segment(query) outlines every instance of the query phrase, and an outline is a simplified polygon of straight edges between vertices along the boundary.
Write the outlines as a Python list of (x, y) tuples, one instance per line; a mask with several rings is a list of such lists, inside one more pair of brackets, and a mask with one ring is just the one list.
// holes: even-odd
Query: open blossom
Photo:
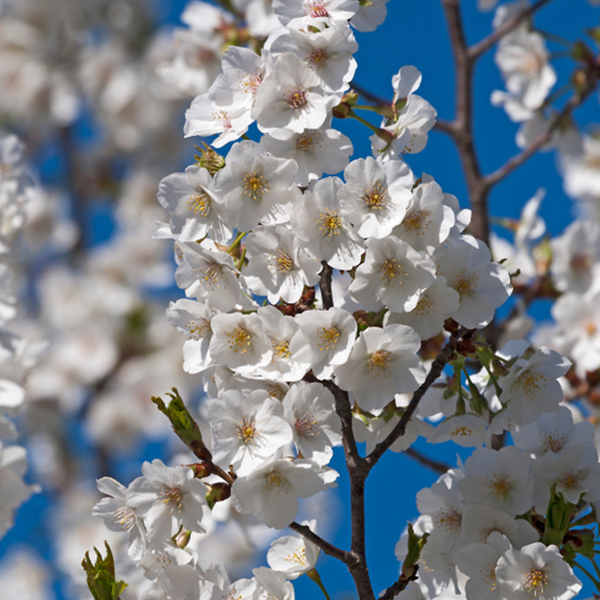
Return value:
[(308, 17), (312, 19), (319, 19), (324, 17), (328, 17), (333, 20), (342, 20), (346, 21), (352, 17), (359, 9), (359, 4), (358, 0), (273, 0), (273, 10), (283, 25), (287, 25), (291, 20), (304, 17)]
[(246, 250), (249, 263), (242, 271), (243, 278), (249, 288), (255, 293), (262, 295), (266, 295), (271, 303), (276, 304), (280, 299), (288, 303), (294, 303), (299, 300), (306, 286), (314, 286), (319, 280), (319, 273), (322, 267), (321, 263), (300, 247), (296, 238), (290, 229), (280, 226), (273, 227), (257, 227), (246, 239)]
[(293, 460), (274, 458), (246, 476), (241, 476), (236, 479), (232, 487), (232, 503), (241, 514), (254, 514), (267, 526), (277, 529), (283, 529), (294, 520), (298, 511), (298, 498), (309, 497), (333, 485), (338, 473), (330, 469), (320, 467), (311, 461), (302, 459)]
[[(267, 561), (270, 567), (275, 571), (282, 573), (288, 579), (292, 580), (314, 568), (319, 554), (319, 548), (307, 539), (302, 536), (284, 536), (273, 541), (267, 555)], [(309, 527), (312, 531), (316, 533), (316, 520), (300, 523)]]
[(205, 532), (211, 519), (211, 513), (205, 498), (207, 491), (205, 484), (195, 478), (192, 469), (186, 466), (168, 467), (159, 459), (154, 459), (151, 463), (145, 462), (142, 467), (143, 479), (128, 498), (129, 507), (138, 509), (144, 520), (149, 540), (152, 544), (161, 542), (176, 534), (182, 525), (187, 531)]
[(213, 438), (213, 453), (216, 464), (232, 465), (239, 475), (245, 475), (264, 462), (292, 440), (292, 429), (283, 416), (283, 408), (279, 401), (269, 396), (266, 391), (257, 390), (246, 396), (235, 390), (226, 391), (219, 399), (213, 400), (208, 406), (207, 415)]
[(392, 400), (396, 394), (415, 391), (425, 379), (425, 369), (416, 354), (420, 346), (420, 338), (410, 327), (403, 325), (389, 325), (384, 328), (369, 328), (362, 332), (354, 345), (347, 361), (333, 369), (341, 388), (352, 392), (363, 410), (381, 409)]
[(400, 223), (404, 217), (411, 201), (411, 189), (414, 179), (413, 175), (409, 168), (402, 161), (389, 161), (383, 165), (371, 157), (352, 161), (343, 172), (347, 183), (338, 192), (342, 216), (352, 223), (360, 235), (366, 238), (374, 237), (380, 239), (389, 235), (394, 227)]
[(226, 166), (218, 172), (215, 178), (215, 184), (233, 218), (235, 226), (241, 231), (249, 231), (260, 223), (271, 225), (288, 221), (292, 205), (296, 198), (294, 182), (297, 166), (294, 161), (272, 157), (257, 143), (250, 141), (243, 141), (234, 145), (229, 152)]
[(358, 264), (364, 249), (364, 244), (350, 223), (342, 216), (339, 208), (338, 193), (343, 183), (337, 176), (320, 180), (310, 189), (306, 191), (296, 204), (290, 218), (290, 223), (295, 235), (300, 241), (303, 247), (320, 260), (324, 260), (332, 267), (338, 269), (349, 269)]
[(285, 418), (292, 427), (294, 439), (299, 455), (312, 460), (320, 465), (325, 465), (330, 461), (333, 455), (332, 447), (342, 444), (341, 427), (341, 422), (335, 410), (333, 394), (320, 383), (314, 383), (298, 382), (292, 386), (282, 401)]
[(560, 553), (558, 548), (554, 545), (547, 546), (539, 541), (524, 547), (520, 550), (509, 549), (499, 558), (496, 570), (496, 579), (501, 588), (501, 594), (505, 597), (509, 596), (515, 600), (529, 600), (532, 596), (542, 598), (551, 598), (555, 600), (568, 600), (577, 595), (582, 585)]
[(355, 278), (348, 288), (353, 298), (367, 307), (381, 301), (391, 310), (397, 312), (411, 311), (415, 308), (422, 293), (435, 282), (435, 264), (427, 253), (415, 251), (409, 244), (391, 235), (383, 239), (370, 239), (365, 260), (356, 270)]
[(260, 131), (267, 133), (285, 130), (300, 133), (307, 129), (317, 129), (324, 125), (331, 114), (332, 108), (339, 103), (342, 93), (324, 91), (320, 77), (293, 53), (287, 52), (276, 59), (271, 73), (261, 86), (256, 96), (256, 101), (252, 114), (256, 121)]

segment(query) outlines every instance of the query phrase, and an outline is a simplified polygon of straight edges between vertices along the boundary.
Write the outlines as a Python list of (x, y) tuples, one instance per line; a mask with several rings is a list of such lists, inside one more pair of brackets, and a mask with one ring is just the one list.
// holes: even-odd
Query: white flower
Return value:
[(333, 20), (342, 20), (346, 21), (352, 17), (359, 9), (359, 4), (358, 0), (273, 0), (273, 10), (283, 25), (286, 25), (293, 19), (304, 17), (309, 17), (313, 19), (319, 19), (323, 17), (328, 17)]
[(281, 130), (287, 130), (300, 134), (307, 129), (317, 129), (323, 126), (331, 115), (332, 108), (339, 103), (342, 93), (325, 91), (319, 76), (294, 54), (288, 52), (281, 55), (275, 60), (272, 71), (262, 84), (256, 96), (256, 103), (252, 112), (260, 131), (264, 133)]
[(405, 242), (393, 236), (389, 236), (383, 239), (370, 239), (365, 260), (356, 270), (355, 278), (348, 289), (355, 300), (366, 306), (373, 305), (378, 299), (391, 310), (397, 312), (412, 311), (416, 306), (422, 292), (435, 282), (435, 265), (430, 256), (423, 252), (418, 252)]
[(373, 237), (380, 239), (389, 235), (394, 227), (400, 223), (404, 217), (411, 201), (411, 189), (414, 179), (413, 175), (409, 168), (402, 161), (389, 161), (382, 165), (370, 156), (366, 159), (359, 159), (352, 162), (347, 166), (344, 172), (346, 183), (338, 193), (342, 216), (352, 223), (361, 236), (367, 238)]
[(313, 286), (319, 282), (319, 273), (322, 268), (321, 263), (301, 249), (296, 238), (290, 229), (280, 226), (273, 227), (259, 227), (246, 237), (246, 248), (249, 264), (243, 269), (242, 274), (247, 286), (255, 293), (262, 295), (266, 295), (271, 303), (275, 304), (281, 299), (287, 303), (296, 303), (302, 295), (305, 286)]
[[(292, 580), (314, 568), (319, 554), (319, 548), (314, 544), (302, 536), (284, 536), (273, 541), (267, 555), (267, 561), (270, 567), (275, 571), (282, 573), (288, 579)], [(312, 531), (316, 533), (316, 520), (300, 523), (308, 526)]]
[(530, 600), (532, 596), (539, 598), (557, 600), (568, 600), (577, 595), (582, 586), (581, 582), (574, 574), (571, 568), (563, 559), (557, 547), (553, 545), (547, 546), (539, 542), (524, 547), (520, 550), (509, 549), (499, 558), (496, 570), (496, 579), (501, 587), (501, 593), (503, 597), (509, 597), (515, 600)]
[(183, 369), (189, 373), (198, 373), (207, 368), (212, 362), (209, 349), (212, 332), (210, 322), (215, 313), (208, 305), (186, 299), (180, 299), (175, 302), (171, 302), (166, 312), (167, 319), (171, 325), (186, 335), (186, 340), (183, 347), (184, 362)]
[(230, 219), (221, 200), (217, 196), (212, 178), (206, 169), (193, 165), (188, 167), (184, 173), (174, 173), (162, 179), (159, 185), (158, 198), (161, 204), (171, 215), (170, 222), (171, 231), (180, 242), (193, 242), (201, 239), (208, 235), (215, 241), (219, 243), (225, 243), (231, 238), (232, 230), (228, 223)]
[(318, 467), (314, 462), (302, 459), (291, 460), (274, 458), (253, 471), (249, 475), (237, 477), (232, 487), (231, 494), (233, 505), (241, 514), (254, 514), (268, 527), (282, 529), (293, 521), (298, 511), (298, 497), (307, 498), (331, 486), (339, 474), (331, 469)]
[(255, 367), (264, 367), (270, 362), (272, 354), (271, 344), (265, 333), (263, 322), (257, 314), (249, 314), (245, 315), (240, 313), (226, 314), (221, 313), (216, 315), (211, 322), (213, 334), (210, 344), (210, 353), (215, 361), (228, 367), (235, 371), (250, 371)]
[(442, 189), (437, 183), (432, 181), (421, 185), (413, 192), (411, 204), (399, 227), (395, 229), (393, 233), (417, 250), (432, 252), (447, 238), (455, 223), (455, 216), (451, 208), (444, 203), (444, 195)]
[(315, 376), (321, 378), (327, 378), (331, 376), (334, 366), (344, 364), (349, 356), (356, 333), (356, 321), (347, 311), (334, 307), (326, 311), (308, 311), (298, 314), (295, 318), (300, 328), (290, 342), (290, 350), (298, 361), (310, 364)]
[(249, 231), (259, 224), (275, 224), (287, 221), (293, 203), (296, 198), (294, 182), (297, 170), (297, 166), (294, 161), (272, 157), (257, 143), (250, 141), (244, 141), (233, 145), (227, 156), (225, 168), (219, 171), (215, 178), (215, 184), (230, 212), (237, 228), (241, 231)]
[(530, 474), (531, 459), (524, 453), (512, 446), (497, 451), (481, 448), (477, 449), (467, 460), (465, 464), (465, 477), (458, 482), (458, 487), (467, 502), (485, 502), (490, 506), (514, 516), (525, 513), (533, 506), (533, 484)]
[(351, 25), (360, 32), (368, 32), (373, 31), (384, 22), (387, 15), (387, 9), (386, 5), (389, 0), (369, 0), (371, 2), (360, 5), (358, 12), (354, 15), (350, 21)]
[(168, 467), (159, 459), (154, 459), (152, 463), (144, 462), (142, 469), (145, 481), (141, 479), (128, 498), (128, 505), (142, 513), (149, 540), (153, 543), (160, 543), (177, 533), (182, 525), (187, 531), (205, 532), (212, 516), (205, 499), (207, 489), (204, 483), (194, 477), (192, 469), (184, 466)]
[(337, 176), (320, 180), (298, 200), (290, 217), (290, 224), (295, 235), (302, 243), (303, 247), (320, 260), (324, 260), (332, 267), (338, 269), (349, 269), (358, 264), (364, 249), (364, 245), (361, 239), (347, 220), (341, 216), (337, 194), (343, 184)]
[(129, 533), (129, 540), (128, 555), (135, 561), (139, 561), (145, 553), (147, 544), (145, 527), (142, 519), (138, 517), (135, 511), (127, 502), (128, 496), (139, 491), (137, 484), (145, 485), (145, 492), (151, 492), (152, 488), (142, 476), (130, 484), (130, 490), (114, 479), (109, 477), (104, 477), (96, 481), (99, 491), (111, 497), (101, 499), (92, 510), (92, 514), (102, 518), (106, 527), (112, 531), (125, 531)]
[(301, 21), (294, 21), (295, 27), (281, 28), (281, 34), (274, 38), (268, 49), (275, 56), (289, 51), (302, 59), (305, 63), (321, 80), (323, 87), (330, 92), (346, 91), (354, 75), (358, 63), (351, 57), (359, 48), (350, 27), (346, 21), (332, 21), (328, 19), (305, 19)]
[(491, 262), (491, 256), (488, 248), (484, 243), (467, 236), (457, 244), (447, 247), (440, 247), (434, 254), (434, 261), (439, 265), (438, 274), (445, 277), (450, 287), (457, 291), (460, 297), (459, 309), (450, 315), (462, 325), (468, 328), (483, 328), (493, 319), (496, 308), (503, 304), (512, 291), (509, 274), (503, 266)]
[(388, 312), (384, 318), (384, 325), (396, 323), (410, 326), (418, 333), (422, 340), (429, 339), (442, 331), (445, 318), (459, 308), (459, 295), (455, 290), (447, 286), (446, 277), (438, 276), (433, 284), (422, 292), (416, 305), (411, 311), (402, 313)]
[(424, 366), (416, 354), (420, 347), (420, 338), (409, 326), (393, 324), (383, 328), (371, 327), (361, 332), (353, 347), (348, 360), (333, 368), (338, 384), (343, 390), (352, 391), (363, 410), (383, 409), (398, 393), (408, 393), (416, 390), (425, 378)]
[(312, 460), (321, 466), (329, 463), (333, 454), (332, 447), (342, 444), (340, 419), (335, 411), (333, 394), (321, 384), (315, 383), (298, 382), (292, 386), (282, 401), (285, 418), (292, 427), (294, 439), (298, 452), (302, 457)]
[(292, 429), (283, 416), (283, 408), (279, 401), (269, 396), (266, 391), (258, 390), (245, 395), (233, 389), (224, 393), (219, 399), (211, 401), (207, 409), (207, 417), (212, 433), (214, 459), (217, 464), (232, 465), (239, 475), (245, 475), (277, 453), (277, 451), (292, 440)]
[(503, 390), (499, 398), (500, 402), (507, 405), (507, 415), (516, 425), (525, 425), (533, 423), (544, 412), (552, 412), (556, 410), (563, 396), (562, 389), (557, 379), (566, 374), (572, 363), (557, 352), (542, 346), (528, 361), (520, 359), (512, 366), (508, 374), (500, 380), (500, 386)]
[(333, 129), (308, 129), (301, 133), (286, 132), (276, 138), (268, 134), (263, 135), (259, 143), (270, 153), (275, 157), (293, 159), (298, 165), (298, 171), (295, 182), (298, 186), (307, 186), (310, 181), (319, 179), (323, 174), (335, 174), (345, 168), (348, 163), (349, 157), (353, 152), (353, 147), (349, 138), (338, 131)]

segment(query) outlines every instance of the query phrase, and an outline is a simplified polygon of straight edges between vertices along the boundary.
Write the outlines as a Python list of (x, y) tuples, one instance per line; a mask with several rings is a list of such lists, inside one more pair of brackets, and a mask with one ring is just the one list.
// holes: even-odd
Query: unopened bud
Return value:
[(204, 149), (198, 146), (194, 146), (200, 154), (198, 155), (194, 155), (196, 162), (200, 167), (206, 168), (211, 175), (212, 176), (225, 166), (225, 158), (217, 153), (217, 152), (205, 143), (203, 142)]

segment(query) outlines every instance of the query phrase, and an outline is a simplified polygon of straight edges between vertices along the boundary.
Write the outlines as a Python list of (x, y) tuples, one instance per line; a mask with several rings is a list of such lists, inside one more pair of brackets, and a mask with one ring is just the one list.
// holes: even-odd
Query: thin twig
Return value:
[(353, 80), (350, 85), (352, 89), (359, 93), (362, 96), (369, 101), (379, 106), (391, 106), (392, 101), (381, 97), (371, 92), (362, 86), (358, 84)]
[(406, 588), (408, 584), (406, 577), (402, 572), (398, 577), (397, 581), (388, 588), (380, 595), (378, 600), (391, 600), (398, 594)]
[(439, 474), (444, 474), (453, 467), (447, 464), (433, 459), (412, 448), (408, 448), (403, 453), (415, 460), (424, 466)]
[(320, 287), (323, 305), (323, 307), (326, 311), (334, 306), (332, 289), (332, 268), (328, 265), (326, 261), (322, 261), (322, 268), (320, 280)]
[(532, 156), (546, 144), (550, 141), (553, 133), (564, 121), (571, 113), (576, 108), (592, 93), (598, 84), (598, 71), (589, 69), (588, 74), (590, 78), (587, 85), (583, 91), (571, 97), (560, 112), (555, 117), (546, 131), (520, 153), (507, 161), (504, 165), (484, 178), (484, 184), (488, 189), (501, 181), (527, 161)]
[(347, 564), (347, 563), (351, 561), (351, 553), (343, 550), (331, 544), (312, 531), (308, 526), (302, 525), (296, 522), (292, 522), (289, 526), (289, 528), (298, 533), (321, 549), (324, 553), (333, 557)]
[(526, 9), (509, 19), (499, 27), (492, 33), (478, 43), (473, 45), (469, 50), (469, 55), (470, 59), (475, 60), (478, 58), (495, 44), (503, 37), (519, 26), (522, 22), (552, 0), (540, 0)]
[(462, 327), (459, 331), (451, 335), (446, 345), (438, 355), (434, 361), (428, 374), (423, 384), (415, 391), (409, 404), (400, 420), (386, 438), (378, 444), (366, 458), (367, 463), (370, 469), (378, 462), (381, 457), (393, 444), (396, 440), (404, 434), (408, 423), (423, 396), (440, 375), (448, 362), (451, 358), (455, 350), (459, 340), (468, 330)]

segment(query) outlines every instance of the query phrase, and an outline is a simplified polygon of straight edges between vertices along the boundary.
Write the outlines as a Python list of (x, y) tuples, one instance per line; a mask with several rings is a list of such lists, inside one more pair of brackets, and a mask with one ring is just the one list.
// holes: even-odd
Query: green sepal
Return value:
[(225, 158), (217, 153), (215, 150), (202, 141), (204, 148), (197, 146), (193, 146), (198, 150), (199, 154), (194, 156), (197, 166), (207, 169), (211, 176), (213, 176), (220, 170), (225, 167)]
[(408, 551), (402, 565), (401, 573), (407, 582), (415, 579), (418, 568), (417, 564), (420, 558), (422, 550), (426, 542), (429, 535), (428, 533), (424, 533), (422, 537), (415, 534), (412, 524), (408, 523)]
[(106, 557), (103, 559), (97, 548), (93, 547), (96, 554), (95, 564), (92, 562), (87, 551), (81, 564), (86, 574), (87, 585), (94, 599), (95, 600), (117, 600), (122, 591), (128, 586), (124, 581), (116, 581), (114, 559), (111, 549), (105, 540)]
[(359, 5), (362, 7), (366, 7), (373, 6), (373, 4), (372, 0), (359, 0)]
[(575, 529), (568, 532), (565, 538), (565, 542), (560, 552), (565, 556), (573, 554), (573, 560), (575, 559), (575, 555), (579, 554), (593, 561), (595, 558), (595, 532), (591, 529)]
[(564, 538), (568, 531), (571, 524), (571, 521), (577, 510), (577, 506), (566, 501), (560, 493), (556, 493), (556, 484), (554, 484), (551, 490), (551, 497), (549, 502), (546, 517), (545, 528), (542, 541), (547, 545), (553, 544), (560, 547)]
[(194, 420), (185, 406), (181, 397), (177, 389), (172, 387), (172, 393), (166, 393), (171, 399), (168, 405), (159, 397), (152, 397), (151, 399), (158, 407), (161, 412), (167, 416), (177, 436), (202, 460), (211, 461), (211, 455), (203, 442), (201, 433), (197, 424)]

